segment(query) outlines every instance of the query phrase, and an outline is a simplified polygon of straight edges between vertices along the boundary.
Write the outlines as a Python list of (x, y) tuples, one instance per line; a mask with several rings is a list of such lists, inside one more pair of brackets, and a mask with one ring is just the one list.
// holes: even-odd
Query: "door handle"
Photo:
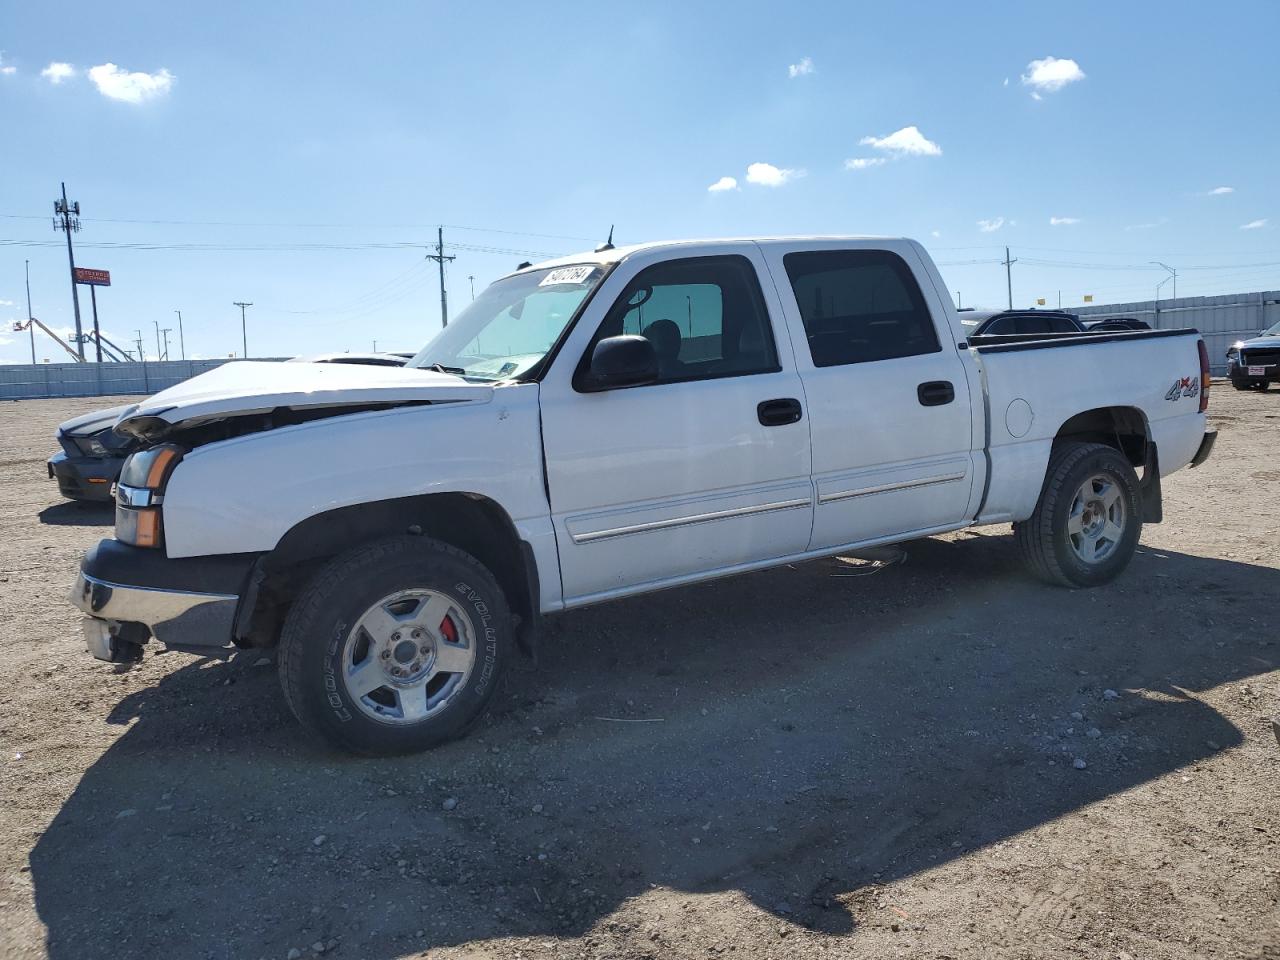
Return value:
[(954, 400), (955, 394), (953, 384), (949, 381), (932, 381), (920, 384), (917, 389), (917, 393), (920, 404), (924, 406), (936, 406), (948, 404)]
[(761, 402), (757, 405), (758, 421), (765, 426), (775, 426), (793, 424), (802, 419), (802, 408), (799, 400), (792, 398), (780, 398)]

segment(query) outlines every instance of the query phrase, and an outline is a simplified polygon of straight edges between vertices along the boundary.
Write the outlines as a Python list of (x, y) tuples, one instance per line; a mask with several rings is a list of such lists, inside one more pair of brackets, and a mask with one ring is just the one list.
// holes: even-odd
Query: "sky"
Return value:
[[(239, 301), (245, 301), (250, 356), (287, 356), (333, 350), (417, 350), (441, 325), (437, 265), (426, 259), (443, 224), (451, 313), (520, 262), (593, 248), (614, 224), (616, 242), (745, 235), (866, 234), (916, 237), (929, 249), (963, 307), (1006, 305), (1005, 245), (1010, 248), (1014, 305), (1148, 300), (1173, 266), (1179, 296), (1280, 289), (1280, 76), (1275, 53), (1280, 7), (1275, 1), (1203, 3), (777, 3), (507, 4), (263, 2), (96, 4), (53, 1), (0, 8), (0, 362), (29, 362), (29, 338), (11, 327), (27, 315), (23, 261), (29, 262), (33, 314), (63, 335), (74, 328), (65, 240), (50, 221), (60, 182), (82, 209), (76, 263), (112, 272), (97, 301), (103, 331), (156, 357), (156, 328), (171, 327), (169, 356), (220, 357), (243, 352)], [(66, 357), (41, 334), (36, 359)]]

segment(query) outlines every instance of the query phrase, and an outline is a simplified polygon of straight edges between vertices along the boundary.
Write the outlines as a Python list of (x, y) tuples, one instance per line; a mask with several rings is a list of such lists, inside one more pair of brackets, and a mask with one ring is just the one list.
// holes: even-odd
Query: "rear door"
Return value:
[[(623, 260), (601, 287), (565, 343), (540, 387), (549, 499), (560, 553), (565, 602), (574, 605), (801, 552), (809, 541), (812, 512), (808, 423), (804, 419), (801, 385), (777, 301), (758, 249), (748, 242), (700, 249), (698, 257), (674, 256), (671, 250), (648, 251)], [(599, 339), (624, 334), (641, 335), (653, 341), (662, 372), (656, 384), (584, 393), (577, 377)]]
[(916, 280), (927, 275), (918, 253), (908, 242), (809, 241), (762, 243), (795, 345), (796, 361), (804, 387), (813, 447), (813, 471), (817, 497), (811, 550), (958, 525), (965, 520), (975, 474), (971, 401), (965, 368), (935, 293)]

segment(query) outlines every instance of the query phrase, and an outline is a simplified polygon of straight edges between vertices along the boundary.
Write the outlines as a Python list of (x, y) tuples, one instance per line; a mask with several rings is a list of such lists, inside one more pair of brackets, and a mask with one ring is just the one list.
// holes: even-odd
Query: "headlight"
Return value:
[(172, 471), (186, 451), (182, 448), (170, 443), (132, 454), (124, 463), (117, 486), (116, 539), (140, 547), (161, 547), (163, 540), (161, 509), (163, 489)]
[(86, 437), (73, 437), (75, 443), (83, 455), (98, 458), (106, 458), (110, 456), (110, 452), (103, 442), (105, 431)]

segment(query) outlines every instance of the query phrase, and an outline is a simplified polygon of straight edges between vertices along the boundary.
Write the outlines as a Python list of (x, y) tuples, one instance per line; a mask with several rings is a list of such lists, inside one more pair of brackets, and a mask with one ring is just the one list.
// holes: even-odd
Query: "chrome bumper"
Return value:
[(84, 625), (87, 649), (97, 658), (110, 661), (117, 659), (115, 639), (121, 624), (135, 623), (144, 625), (155, 639), (168, 646), (187, 647), (225, 647), (230, 644), (239, 598), (235, 595), (202, 593), (146, 588), (111, 583), (94, 578), (80, 570), (69, 600), (88, 617)]

